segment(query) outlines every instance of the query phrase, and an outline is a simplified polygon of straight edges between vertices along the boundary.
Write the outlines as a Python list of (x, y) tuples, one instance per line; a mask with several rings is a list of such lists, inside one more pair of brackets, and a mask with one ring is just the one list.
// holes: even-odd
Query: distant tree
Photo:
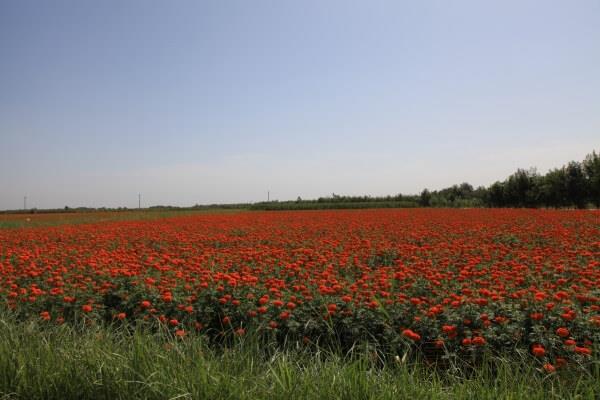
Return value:
[(486, 202), (489, 206), (494, 207), (504, 207), (506, 204), (504, 196), (504, 183), (497, 181), (489, 187), (486, 198)]
[(431, 198), (432, 196), (430, 192), (426, 187), (421, 193), (420, 195), (419, 204), (424, 207), (428, 207), (431, 206)]
[(458, 188), (459, 197), (463, 198), (467, 198), (470, 197), (474, 190), (473, 186), (471, 184), (464, 182)]
[(550, 171), (543, 177), (540, 190), (541, 192), (542, 203), (551, 207), (564, 207), (568, 205), (568, 202), (566, 186), (566, 179), (565, 168), (555, 169)]
[(569, 205), (573, 205), (579, 208), (584, 208), (588, 197), (588, 185), (581, 163), (572, 161), (565, 168), (565, 179), (567, 198)]
[(536, 205), (536, 198), (538, 197), (536, 191), (536, 172), (532, 169), (528, 171), (519, 168), (515, 173), (509, 176), (504, 185), (504, 200), (507, 206), (522, 207), (531, 207)]
[(588, 184), (588, 191), (589, 199), (596, 207), (600, 207), (600, 155), (594, 151), (586, 157), (582, 164)]

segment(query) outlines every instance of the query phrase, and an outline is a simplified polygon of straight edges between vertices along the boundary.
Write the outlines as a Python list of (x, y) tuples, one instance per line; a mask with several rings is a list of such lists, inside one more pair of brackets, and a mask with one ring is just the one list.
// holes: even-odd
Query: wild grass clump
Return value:
[(366, 347), (357, 347), (345, 354), (332, 349), (307, 350), (291, 344), (285, 348), (266, 345), (249, 336), (240, 338), (226, 347), (213, 347), (201, 335), (178, 338), (165, 331), (130, 330), (98, 326), (82, 330), (66, 325), (42, 328), (37, 322), (17, 322), (8, 315), (0, 318), (0, 399), (313, 399), (495, 399), (504, 398), (555, 399), (563, 398), (594, 399), (600, 397), (600, 362), (596, 360), (591, 371), (567, 370), (551, 374), (538, 368), (526, 358), (507, 358), (491, 357), (470, 372), (451, 367), (442, 369), (429, 366), (425, 362), (402, 357), (383, 357)]

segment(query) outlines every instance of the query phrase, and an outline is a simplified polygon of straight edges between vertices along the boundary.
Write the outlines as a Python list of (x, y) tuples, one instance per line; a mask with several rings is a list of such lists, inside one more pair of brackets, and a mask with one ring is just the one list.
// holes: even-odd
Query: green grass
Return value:
[(560, 398), (597, 399), (600, 394), (600, 368), (597, 362), (590, 372), (571, 371), (550, 375), (541, 372), (529, 360), (511, 361), (493, 358), (470, 374), (453, 369), (437, 370), (420, 362), (402, 362), (393, 358), (386, 364), (371, 352), (359, 351), (345, 355), (329, 351), (309, 351), (296, 348), (283, 349), (260, 345), (251, 337), (241, 339), (229, 348), (209, 348), (201, 336), (188, 337), (183, 340), (170, 337), (167, 332), (150, 333), (103, 327), (88, 327), (80, 330), (67, 326), (47, 327), (34, 322), (16, 322), (10, 317), (0, 317), (0, 399), (295, 399), (556, 399)]

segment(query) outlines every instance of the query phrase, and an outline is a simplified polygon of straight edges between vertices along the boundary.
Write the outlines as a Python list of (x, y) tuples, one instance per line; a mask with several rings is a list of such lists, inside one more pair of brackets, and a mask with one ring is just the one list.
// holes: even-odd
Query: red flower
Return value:
[(442, 327), (442, 331), (447, 334), (450, 334), (455, 332), (457, 328), (456, 326), (452, 325), (443, 325)]
[(574, 349), (575, 352), (582, 355), (586, 355), (588, 356), (592, 354), (592, 350), (588, 348), (584, 347), (580, 347), (576, 346)]
[(477, 336), (472, 338), (472, 344), (479, 346), (482, 346), (486, 344), (486, 339), (480, 336)]
[(543, 357), (546, 353), (546, 352), (543, 346), (539, 344), (537, 344), (532, 347), (532, 353), (537, 357)]
[(570, 333), (568, 329), (564, 327), (561, 327), (557, 329), (556, 332), (557, 335), (564, 338), (565, 337), (569, 336)]
[(549, 373), (551, 373), (555, 372), (556, 368), (551, 364), (549, 363), (545, 363), (543, 366), (544, 370)]
[(244, 329), (240, 327), (241, 328), (239, 328), (235, 330), (235, 334), (238, 336), (243, 336), (245, 334), (245, 330)]
[(283, 320), (285, 320), (289, 318), (290, 316), (290, 312), (286, 311), (284, 311), (280, 313), (279, 318)]
[(411, 340), (415, 341), (415, 342), (420, 340), (421, 338), (421, 336), (417, 333), (413, 331), (410, 329), (406, 329), (402, 331), (402, 335), (410, 339)]

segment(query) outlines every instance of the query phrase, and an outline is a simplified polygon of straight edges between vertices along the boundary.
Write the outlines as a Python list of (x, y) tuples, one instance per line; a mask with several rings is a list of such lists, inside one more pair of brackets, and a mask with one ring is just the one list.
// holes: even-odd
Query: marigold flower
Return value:
[(574, 349), (575, 352), (582, 355), (586, 355), (588, 356), (592, 354), (592, 350), (590, 349), (589, 348), (576, 346)]
[(284, 311), (280, 313), (279, 318), (283, 320), (285, 320), (289, 318), (290, 316), (290, 312), (286, 311)]
[(417, 333), (413, 331), (410, 329), (406, 329), (402, 331), (402, 335), (414, 341), (419, 341), (421, 338), (421, 336)]
[(549, 363), (545, 363), (543, 366), (544, 370), (549, 373), (551, 373), (555, 372), (556, 368), (551, 364)]
[(532, 353), (537, 357), (543, 357), (546, 353), (546, 352), (543, 346), (538, 344), (539, 345), (534, 345), (532, 348)]
[(570, 333), (568, 329), (564, 327), (559, 327), (558, 329), (557, 327), (556, 334), (559, 336), (564, 338), (565, 337), (569, 336)]
[(480, 336), (477, 336), (472, 338), (472, 344), (479, 346), (482, 346), (486, 344), (486, 339)]

